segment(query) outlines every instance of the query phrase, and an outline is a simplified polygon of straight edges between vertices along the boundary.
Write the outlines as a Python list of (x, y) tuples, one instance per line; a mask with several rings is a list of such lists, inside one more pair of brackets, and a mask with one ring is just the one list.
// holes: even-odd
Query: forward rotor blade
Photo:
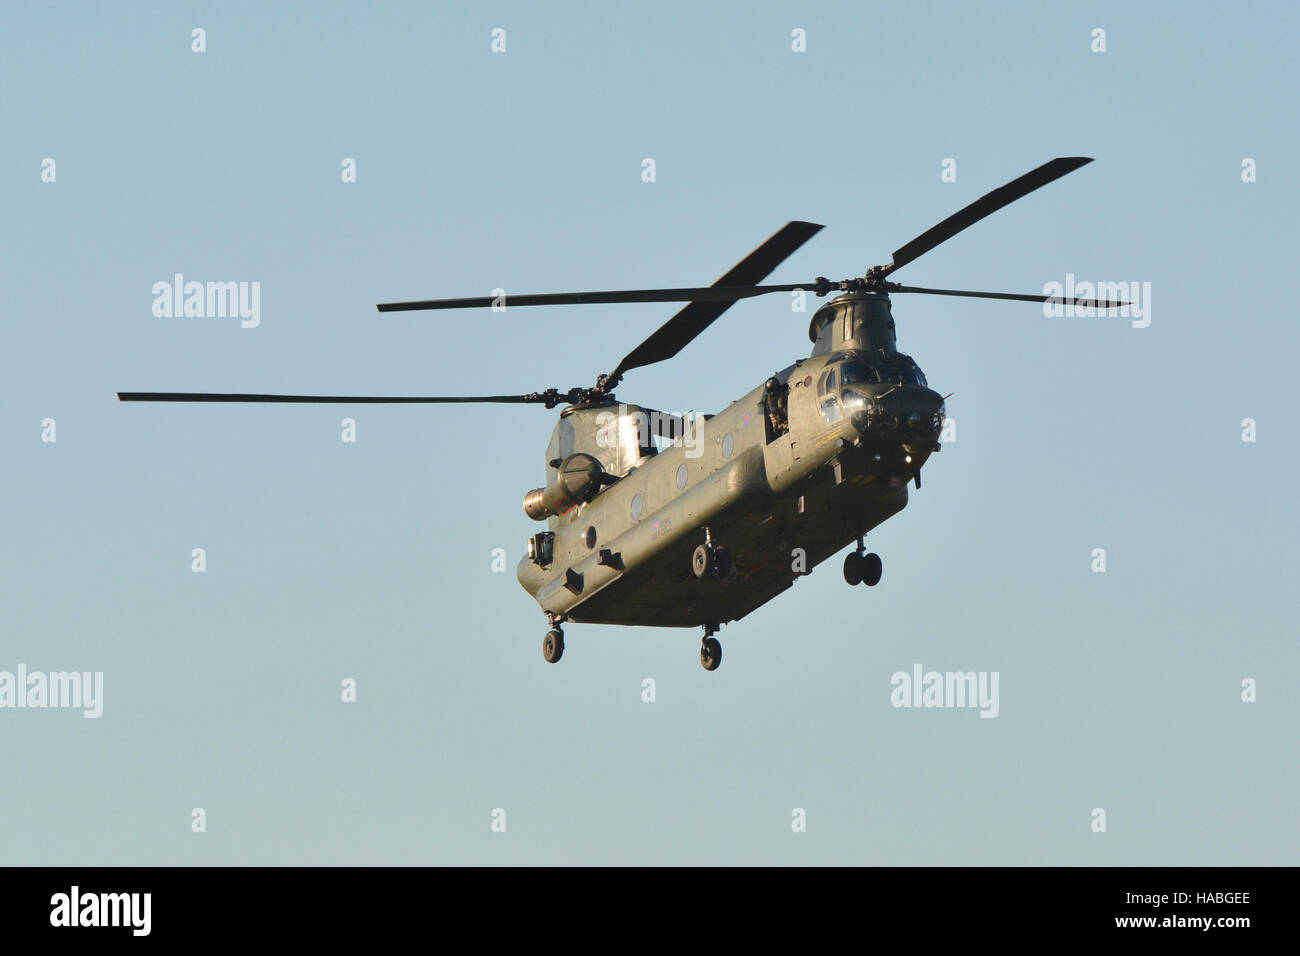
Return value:
[(119, 401), (127, 402), (243, 403), (321, 403), (344, 404), (377, 403), (544, 403), (550, 399), (544, 394), (481, 396), (321, 396), (238, 393), (146, 392), (118, 392)]
[(711, 295), (720, 300), (730, 301), (759, 293), (751, 290), (724, 290), (712, 293), (709, 287), (605, 291), (472, 297), (467, 298), (427, 300), (378, 304), (377, 309), (381, 312), (387, 312), (491, 307), (498, 304), (507, 307), (526, 306), (668, 302), (687, 302)]
[(816, 224), (794, 221), (785, 226), (711, 287), (625, 290), (493, 296), (383, 303), (376, 305), (380, 312), (473, 308), (556, 305), (710, 301), (731, 303), (737, 300), (770, 291), (787, 291), (805, 286), (759, 288), (754, 285), (764, 278), (780, 263), (823, 227)]
[(1129, 302), (1058, 296), (936, 289), (889, 284), (889, 293), (914, 293), (1034, 302), (1048, 302), (1106, 309), (1129, 305)]
[(624, 373), (634, 368), (647, 366), (673, 357), (704, 331), (739, 298), (776, 291), (791, 291), (805, 286), (756, 286), (783, 261), (824, 227), (820, 224), (798, 221), (788, 223), (715, 282), (709, 289), (692, 296), (692, 301), (623, 358), (609, 377), (617, 383)]
[(892, 263), (882, 269), (881, 274), (886, 275), (918, 258), (925, 253), (996, 211), (1037, 189), (1093, 161), (1085, 157), (1067, 157), (1055, 159), (990, 192), (893, 252)]

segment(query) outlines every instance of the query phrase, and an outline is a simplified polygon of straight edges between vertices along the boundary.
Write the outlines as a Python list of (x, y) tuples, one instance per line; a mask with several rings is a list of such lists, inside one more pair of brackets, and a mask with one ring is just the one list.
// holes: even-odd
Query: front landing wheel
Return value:
[(861, 583), (863, 579), (863, 556), (860, 552), (854, 551), (846, 555), (843, 564), (843, 575), (846, 582), (851, 586), (855, 586)]
[(547, 632), (543, 641), (543, 656), (547, 662), (556, 663), (561, 659), (564, 649), (564, 641), (563, 632), (558, 628)]
[(862, 559), (862, 582), (868, 586), (874, 586), (880, 582), (883, 569), (881, 558), (876, 553), (868, 553)]

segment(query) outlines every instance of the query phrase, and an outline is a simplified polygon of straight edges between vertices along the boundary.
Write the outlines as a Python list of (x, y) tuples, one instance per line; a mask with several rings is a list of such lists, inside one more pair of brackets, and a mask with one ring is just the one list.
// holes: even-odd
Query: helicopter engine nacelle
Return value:
[(576, 453), (567, 457), (559, 464), (557, 477), (547, 487), (535, 489), (527, 493), (524, 500), (524, 510), (530, 518), (540, 521), (552, 516), (564, 514), (572, 508), (593, 498), (604, 483), (605, 472), (600, 462), (593, 456), (583, 453)]

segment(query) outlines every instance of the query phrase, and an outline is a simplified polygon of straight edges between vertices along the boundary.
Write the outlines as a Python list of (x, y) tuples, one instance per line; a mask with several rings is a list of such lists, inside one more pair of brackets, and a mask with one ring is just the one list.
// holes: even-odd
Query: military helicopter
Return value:
[[(888, 279), (894, 272), (1004, 206), (1092, 161), (1079, 156), (1052, 160), (975, 201), (893, 252), (890, 264), (872, 267), (860, 278), (773, 285), (758, 284), (823, 227), (802, 220), (788, 223), (709, 287), (630, 290), (509, 296), (508, 307), (677, 301), (689, 303), (589, 387), (489, 396), (326, 396), (202, 393), (118, 392), (120, 401), (298, 403), (505, 403), (563, 405), (545, 453), (545, 484), (524, 496), (524, 511), (548, 528), (531, 536), (516, 577), (551, 623), (542, 643), (544, 660), (558, 663), (564, 651), (564, 622), (704, 628), (699, 661), (710, 672), (721, 663), (720, 625), (742, 618), (792, 586), (794, 580), (852, 543), (842, 571), (847, 584), (874, 586), (882, 579), (882, 560), (863, 544), (867, 533), (907, 506), (909, 482), (920, 488), (922, 467), (939, 448), (946, 407), (915, 362), (897, 349), (890, 295), (914, 293), (1116, 308), (1125, 302), (903, 286)], [(616, 400), (614, 390), (629, 371), (673, 358), (738, 300), (764, 294), (801, 291), (836, 296), (815, 311), (808, 330), (813, 349), (717, 413), (689, 419)], [(380, 312), (489, 307), (503, 300), (485, 297), (380, 303)]]

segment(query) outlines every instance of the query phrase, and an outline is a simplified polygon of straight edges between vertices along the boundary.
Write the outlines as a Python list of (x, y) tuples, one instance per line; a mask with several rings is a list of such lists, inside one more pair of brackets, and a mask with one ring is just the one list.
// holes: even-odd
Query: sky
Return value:
[[(1299, 857), (1295, 602), (1298, 336), (1290, 292), (1297, 199), (1295, 4), (665, 3), (6, 5), (0, 12), (0, 252), (7, 300), (0, 353), (0, 671), (102, 673), (101, 716), (74, 709), (0, 707), (0, 864), (994, 864), (1297, 864)], [(946, 400), (955, 429), (906, 509), (867, 538), (885, 564), (880, 586), (848, 588), (835, 557), (765, 607), (722, 629), (723, 667), (702, 671), (697, 631), (568, 625), (562, 663), (542, 661), (543, 614), (513, 577), (528, 534), (521, 496), (540, 483), (554, 412), (539, 407), (128, 405), (116, 390), (478, 395), (590, 384), (674, 311), (662, 305), (377, 314), (374, 303), (412, 298), (709, 284), (789, 219), (827, 225), (771, 276), (775, 283), (856, 276), (959, 207), (1057, 155), (1097, 160), (983, 221), (894, 276), (913, 285), (1034, 293), (1065, 279), (1149, 283), (1149, 325), (1118, 317), (1048, 318), (1035, 304), (895, 295), (899, 342)], [(807, 315), (780, 295), (740, 302), (673, 361), (629, 373), (618, 396), (663, 410), (715, 412), (808, 352)], [(915, 668), (999, 674), (999, 712), (893, 706), (891, 676)], [(259, 283), (259, 321), (154, 315), (154, 283), (186, 279)]]

